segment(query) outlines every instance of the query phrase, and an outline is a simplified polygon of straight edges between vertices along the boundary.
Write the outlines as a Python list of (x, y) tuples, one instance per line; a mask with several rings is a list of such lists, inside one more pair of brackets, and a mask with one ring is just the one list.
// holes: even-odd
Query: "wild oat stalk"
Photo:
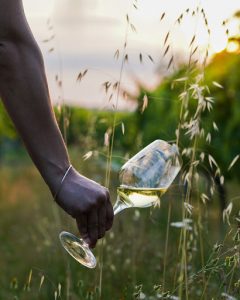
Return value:
[[(108, 148), (107, 159), (106, 175), (105, 180), (105, 185), (108, 189), (110, 184), (111, 170), (112, 160), (115, 135), (115, 131), (117, 123), (117, 115), (116, 113), (118, 108), (119, 100), (120, 95), (122, 87), (122, 81), (124, 69), (125, 64), (128, 63), (129, 57), (127, 52), (128, 38), (130, 27), (132, 31), (136, 32), (136, 28), (131, 21), (129, 14), (126, 14), (126, 27), (123, 47), (122, 50), (121, 64), (120, 68), (119, 77), (118, 81), (113, 84), (107, 82), (105, 85), (106, 93), (112, 84), (113, 92), (116, 91), (116, 100), (113, 106), (114, 111), (113, 118), (113, 122), (112, 127), (110, 131), (110, 134), (106, 133), (105, 136), (105, 144)], [(104, 247), (102, 242), (100, 250), (100, 265), (99, 288), (99, 299), (101, 299), (102, 293), (103, 269), (103, 255)], [(138, 5), (138, 0), (132, 0), (131, 8), (137, 9)], [(119, 49), (117, 49), (114, 55), (115, 58), (118, 59), (120, 55)], [(110, 96), (110, 101), (113, 96)], [(124, 127), (123, 133), (125, 129)]]
[[(204, 82), (204, 70), (208, 54), (208, 46), (203, 62), (203, 68), (195, 68), (195, 74), (193, 81), (190, 76), (192, 72), (191, 63), (192, 54), (196, 52), (197, 46), (194, 46), (195, 38), (195, 34), (189, 44), (192, 48), (190, 56), (187, 74), (186, 77), (175, 80), (179, 82), (184, 81), (184, 90), (180, 95), (181, 106), (180, 115), (180, 122), (176, 133), (177, 137), (177, 143), (179, 144), (181, 133), (189, 138), (189, 143), (188, 147), (182, 150), (182, 155), (188, 159), (189, 163), (188, 169), (184, 172), (182, 177), (187, 187), (182, 210), (182, 220), (192, 218), (192, 213), (195, 209), (192, 202), (192, 193), (194, 180), (198, 185), (199, 175), (199, 168), (205, 159), (205, 164), (208, 163), (211, 175), (220, 177), (220, 184), (224, 184), (224, 178), (216, 161), (211, 155), (198, 150), (198, 144), (202, 142), (210, 144), (212, 139), (209, 127), (204, 129), (203, 116), (212, 111), (215, 99), (210, 96), (210, 91)], [(219, 272), (224, 272), (224, 285), (229, 278), (227, 293), (222, 293), (219, 297), (223, 296), (227, 299), (235, 299), (229, 295), (234, 281), (234, 276), (236, 271), (239, 266), (239, 228), (232, 239), (237, 242), (235, 246), (228, 249), (225, 253), (221, 254), (217, 251), (215, 259), (205, 263), (203, 247), (201, 212), (199, 208), (197, 225), (198, 231), (202, 269), (197, 275), (202, 275), (203, 290), (200, 299), (208, 299), (207, 290), (212, 276)], [(191, 235), (186, 225), (181, 230), (179, 245), (179, 252), (181, 253), (179, 274), (178, 281), (178, 293), (179, 299), (182, 299), (184, 294), (184, 299), (191, 299), (191, 288), (193, 276), (189, 274), (190, 263), (192, 258), (189, 252), (189, 244), (191, 240)], [(223, 211), (223, 216), (230, 227), (230, 216), (232, 209), (232, 203)], [(200, 208), (200, 199), (204, 204), (209, 197), (203, 193), (198, 196), (198, 207)], [(200, 9), (207, 29), (208, 34), (210, 34), (206, 17), (204, 10)], [(229, 166), (229, 171), (237, 161), (240, 155), (237, 155), (232, 161)], [(231, 268), (226, 274), (224, 269), (227, 263)], [(212, 82), (217, 88), (223, 88), (218, 82)], [(213, 121), (212, 129), (216, 131), (219, 129)], [(212, 196), (214, 192), (214, 185), (209, 189)], [(233, 252), (231, 256), (226, 257), (227, 252)], [(238, 282), (234, 282), (235, 286), (238, 286)], [(224, 257), (227, 262), (223, 263)], [(238, 217), (236, 222), (240, 223)], [(199, 8), (195, 9), (199, 12)]]
[[(184, 181), (188, 183), (188, 186), (182, 209), (183, 219), (184, 220), (189, 216), (191, 217), (193, 207), (190, 202), (192, 183), (197, 163), (196, 156), (197, 142), (200, 135), (201, 114), (206, 108), (205, 103), (206, 99), (204, 95), (207, 89), (202, 83), (204, 70), (201, 70), (196, 79), (195, 83), (191, 83), (191, 74), (195, 68), (196, 70), (198, 60), (194, 59), (194, 57), (198, 51), (198, 47), (195, 43), (196, 39), (196, 30), (199, 19), (202, 15), (209, 35), (210, 33), (206, 16), (204, 10), (197, 7), (192, 12), (192, 17), (196, 17), (196, 22), (195, 31), (189, 43), (190, 54), (189, 55), (187, 70), (185, 76), (177, 79), (173, 82), (173, 86), (179, 83), (184, 83), (184, 87), (182, 92), (179, 97), (181, 104), (179, 123), (176, 133), (176, 142), (178, 146), (179, 144), (182, 130), (186, 132), (184, 133), (189, 136), (192, 142), (191, 151), (182, 150), (187, 152), (190, 158), (189, 169), (185, 174)], [(179, 281), (185, 284), (185, 295), (188, 300), (188, 283), (187, 264), (188, 266), (187, 252), (186, 248), (188, 235), (187, 228), (183, 227), (181, 231), (179, 246), (181, 250), (181, 257)], [(167, 231), (165, 245), (164, 265), (163, 276), (163, 289), (164, 291), (168, 246), (169, 232), (171, 213), (171, 203), (169, 203), (168, 218)], [(198, 101), (198, 105), (194, 116), (188, 119), (190, 109), (188, 108), (191, 98)], [(164, 44), (165, 48), (163, 56), (164, 58), (167, 54), (171, 46), (169, 42), (169, 38), (171, 34), (169, 30), (164, 40)], [(186, 9), (176, 20), (175, 25), (181, 25), (183, 19), (191, 13), (190, 9)], [(172, 55), (168, 64), (168, 68), (170, 67), (175, 57)], [(182, 298), (182, 286), (180, 283), (179, 288), (179, 297)], [(204, 263), (203, 254), (202, 255), (202, 264)], [(203, 251), (203, 247), (201, 245), (201, 253)]]

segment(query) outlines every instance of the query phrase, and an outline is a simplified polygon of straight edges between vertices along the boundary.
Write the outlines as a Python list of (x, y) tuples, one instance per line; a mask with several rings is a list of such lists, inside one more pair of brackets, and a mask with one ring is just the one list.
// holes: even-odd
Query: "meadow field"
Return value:
[[(187, 227), (182, 224), (183, 189), (180, 178), (177, 178), (173, 185), (162, 199), (160, 208), (140, 209), (130, 209), (123, 212), (115, 218), (113, 229), (107, 235), (102, 244), (100, 242), (94, 252), (98, 259), (97, 269), (93, 270), (86, 269), (73, 260), (61, 247), (58, 237), (61, 230), (68, 230), (73, 233), (77, 233), (74, 221), (57, 207), (42, 179), (28, 158), (23, 153), (20, 160), (11, 158), (1, 166), (0, 172), (2, 180), (0, 186), (1, 197), (0, 206), (1, 211), (0, 226), (0, 270), (0, 299), (99, 299), (99, 283), (102, 266), (101, 299), (178, 299), (180, 287), (185, 295), (186, 287), (181, 281), (181, 232), (185, 228), (187, 233), (188, 281), (187, 291), (189, 299), (239, 299), (239, 288), (237, 284), (239, 280), (239, 242), (232, 240), (237, 230), (235, 218), (239, 210), (239, 184), (232, 182), (228, 185), (228, 199), (232, 199), (233, 207), (231, 225), (223, 224), (218, 197), (214, 197), (206, 204), (200, 203), (197, 196), (198, 192), (204, 192), (205, 182), (193, 189), (193, 200), (194, 209)], [(81, 169), (84, 175), (100, 182), (104, 179), (104, 164), (95, 159), (84, 161), (82, 153), (74, 149), (72, 156), (76, 167)], [(116, 198), (116, 189), (119, 185), (116, 165), (112, 174), (110, 187), (112, 203)], [(100, 261), (102, 247), (104, 254)], [(168, 243), (166, 246), (166, 235), (168, 235)]]

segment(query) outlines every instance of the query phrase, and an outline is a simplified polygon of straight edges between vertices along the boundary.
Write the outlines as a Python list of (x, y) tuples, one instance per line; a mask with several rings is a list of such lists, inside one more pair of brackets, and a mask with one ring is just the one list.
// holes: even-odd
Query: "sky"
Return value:
[[(134, 94), (136, 90), (136, 82), (140, 82), (148, 88), (154, 88), (164, 74), (166, 74), (167, 66), (172, 54), (176, 57), (176, 61), (187, 59), (189, 52), (189, 45), (192, 38), (196, 34), (195, 41), (199, 48), (196, 54), (197, 58), (201, 58), (208, 42), (207, 30), (201, 17), (184, 13), (189, 8), (191, 13), (198, 5), (205, 11), (211, 31), (210, 42), (210, 53), (219, 52), (226, 47), (227, 37), (225, 33), (226, 28), (222, 26), (223, 20), (230, 18), (240, 7), (239, 0), (204, 0), (200, 1), (190, 0), (177, 1), (173, 0), (164, 1), (156, 0), (66, 0), (23, 0), (25, 10), (28, 21), (36, 39), (43, 53), (51, 98), (54, 104), (64, 101), (69, 104), (87, 107), (105, 109), (111, 109), (116, 102), (116, 95), (109, 102), (109, 96), (104, 92), (103, 83), (107, 81), (116, 82), (120, 79), (121, 60), (114, 59), (114, 53), (118, 48), (122, 54), (126, 31), (127, 32), (127, 50), (129, 62), (125, 64), (122, 75), (122, 89)], [(118, 108), (130, 110), (134, 107), (132, 101), (119, 97)], [(170, 50), (164, 58), (164, 39), (169, 31)], [(80, 83), (76, 81), (78, 74), (87, 69), (87, 73)], [(129, 27), (127, 31), (126, 14), (134, 27), (136, 32)], [(237, 25), (233, 22), (228, 25), (230, 32), (234, 33)], [(180, 26), (176, 21), (183, 12), (184, 18)], [(62, 80), (61, 89), (56, 83), (56, 76)], [(143, 54), (143, 63), (139, 63), (139, 53)], [(155, 60), (153, 64), (149, 58), (148, 54)], [(133, 7), (133, 3), (137, 3), (138, 10)], [(163, 12), (165, 17), (160, 21)]]

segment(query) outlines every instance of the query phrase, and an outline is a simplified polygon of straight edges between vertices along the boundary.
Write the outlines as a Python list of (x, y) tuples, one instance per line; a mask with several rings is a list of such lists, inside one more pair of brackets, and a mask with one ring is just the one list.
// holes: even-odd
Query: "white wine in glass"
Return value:
[[(176, 144), (170, 144), (162, 140), (156, 140), (139, 152), (123, 165), (120, 171), (120, 185), (117, 191), (118, 197), (113, 209), (115, 215), (127, 208), (135, 207), (144, 208), (156, 205), (160, 202), (160, 198), (167, 190), (179, 172), (182, 164)], [(70, 233), (62, 231), (59, 236), (61, 242), (66, 251), (81, 264), (89, 268), (96, 268), (96, 260), (92, 252), (86, 242), (82, 239), (77, 237)]]

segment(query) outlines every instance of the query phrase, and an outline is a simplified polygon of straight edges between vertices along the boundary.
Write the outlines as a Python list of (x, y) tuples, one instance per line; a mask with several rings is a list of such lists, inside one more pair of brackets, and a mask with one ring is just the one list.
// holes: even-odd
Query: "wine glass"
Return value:
[[(160, 140), (156, 140), (150, 144), (135, 155), (123, 165), (120, 171), (120, 185), (117, 191), (118, 197), (113, 209), (115, 215), (127, 208), (134, 207), (144, 208), (156, 205), (160, 202), (161, 195), (165, 193), (177, 175), (181, 167), (182, 162), (176, 145), (167, 143), (166, 141)], [(82, 239), (77, 237), (70, 233), (62, 231), (59, 236), (62, 245), (69, 254), (81, 264), (89, 268), (96, 268), (96, 260), (87, 243)]]

